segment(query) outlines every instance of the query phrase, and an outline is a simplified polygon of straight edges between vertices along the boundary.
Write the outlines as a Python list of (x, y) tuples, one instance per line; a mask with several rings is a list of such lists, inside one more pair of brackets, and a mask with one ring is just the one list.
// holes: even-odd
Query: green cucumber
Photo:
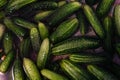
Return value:
[(112, 40), (113, 34), (113, 30), (112, 26), (113, 28), (112, 23), (112, 18), (109, 16), (105, 17), (105, 19), (103, 21), (103, 26), (105, 31), (106, 37), (104, 39), (104, 46), (105, 50), (109, 52), (109, 53), (113, 53)]
[(116, 31), (117, 36), (120, 37), (120, 5), (116, 5), (114, 12), (114, 19)]
[(106, 58), (101, 56), (94, 55), (86, 54), (73, 54), (69, 56), (69, 59), (74, 62), (79, 63), (94, 63), (98, 64), (99, 63), (107, 61), (106, 60)]
[(21, 61), (19, 60), (21, 59), (16, 59), (13, 66), (12, 73), (13, 80), (25, 80), (25, 77), (24, 74), (25, 76), (24, 72)]
[(93, 49), (99, 47), (99, 40), (95, 39), (96, 38), (86, 37), (82, 37), (78, 38), (72, 38), (59, 43), (53, 46), (52, 50), (52, 54), (56, 55), (68, 53), (71, 52), (69, 53), (82, 51), (88, 49)]
[(33, 61), (28, 58), (24, 58), (23, 61), (23, 67), (26, 74), (30, 80), (42, 80), (38, 69), (37, 68), (37, 67), (34, 63)]
[(91, 7), (85, 4), (84, 6), (83, 4), (83, 10), (85, 15), (92, 26), (92, 27), (98, 36), (99, 38), (104, 39), (105, 35), (104, 29), (103, 28), (100, 22), (97, 17), (93, 11)]
[(63, 0), (58, 2), (58, 6), (60, 7), (66, 4), (67, 3), (66, 0)]
[(31, 29), (37, 27), (37, 25), (35, 25), (35, 24), (25, 20), (20, 18), (14, 18), (14, 23), (19, 26), (23, 27), (27, 29)]
[(53, 43), (56, 43), (66, 39), (70, 37), (70, 35), (71, 37), (73, 33), (77, 30), (78, 25), (78, 21), (75, 17), (74, 19), (70, 19), (65, 21), (59, 25), (57, 29), (51, 34), (50, 38)]
[(96, 9), (96, 14), (97, 14), (99, 18), (106, 16), (109, 12), (112, 7), (112, 4), (116, 1), (114, 0), (108, 0), (110, 1), (105, 0), (101, 0), (101, 1), (98, 5)]
[(85, 70), (79, 66), (79, 67), (74, 64), (68, 60), (62, 60), (60, 63), (60, 65), (63, 71), (71, 78), (73, 79), (71, 80), (91, 80), (90, 77), (91, 76), (87, 74), (89, 73), (85, 72), (87, 71)]
[(8, 32), (4, 34), (3, 43), (4, 51), (6, 55), (10, 50), (14, 49), (13, 48), (13, 37), (11, 33), (9, 32)]
[(41, 74), (50, 80), (69, 80), (67, 78), (57, 73), (47, 69), (42, 69), (41, 72)]
[(7, 18), (4, 19), (4, 24), (5, 24), (7, 28), (17, 35), (19, 37), (24, 36), (26, 33), (25, 29), (22, 28), (14, 24), (11, 19)]
[(15, 12), (13, 11), (17, 10), (26, 5), (34, 2), (38, 0), (10, 0), (6, 8), (6, 12), (7, 14), (10, 13)]
[(4, 73), (7, 72), (10, 67), (10, 66), (12, 63), (14, 59), (15, 54), (14, 51), (10, 50), (12, 51), (9, 51), (9, 52), (6, 56), (4, 60), (1, 62), (0, 67), (0, 72)]
[(32, 28), (30, 31), (30, 37), (33, 49), (37, 52), (39, 51), (39, 48), (41, 43), (39, 33), (37, 29), (38, 28)]
[(45, 39), (44, 39), (41, 45), (37, 58), (37, 65), (39, 69), (41, 69), (45, 68), (46, 63), (48, 59), (50, 48), (50, 43), (48, 38), (47, 38)]
[(5, 26), (2, 24), (0, 24), (0, 40), (1, 40), (4, 34), (5, 30)]
[(92, 6), (100, 2), (102, 0), (85, 0), (86, 4), (90, 5), (91, 6)]
[(44, 23), (40, 22), (38, 23), (38, 27), (40, 35), (40, 36), (42, 40), (48, 37), (49, 36), (49, 32), (46, 25)]
[(81, 7), (81, 3), (77, 2), (71, 2), (69, 3), (64, 5), (55, 10), (52, 15), (50, 15), (48, 19), (47, 20), (47, 21), (50, 26), (54, 26), (63, 20), (68, 16), (72, 14), (76, 11), (78, 11)]
[(115, 76), (111, 73), (95, 65), (88, 65), (87, 67), (90, 72), (95, 76), (99, 79), (97, 80), (119, 80), (115, 77), (117, 76)]
[(0, 7), (4, 6), (7, 2), (7, 0), (0, 0)]

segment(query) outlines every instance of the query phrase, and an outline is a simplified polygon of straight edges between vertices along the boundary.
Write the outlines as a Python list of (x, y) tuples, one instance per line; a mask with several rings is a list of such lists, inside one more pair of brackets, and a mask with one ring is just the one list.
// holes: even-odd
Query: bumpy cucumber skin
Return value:
[(0, 72), (4, 73), (7, 72), (10, 67), (11, 64), (14, 59), (15, 54), (14, 51), (10, 51), (7, 55), (6, 57), (0, 65)]
[(110, 10), (112, 6), (112, 4), (116, 1), (114, 0), (108, 0), (110, 1), (106, 0), (101, 0), (101, 1), (98, 5), (96, 9), (96, 14), (97, 14), (99, 18), (106, 16)]
[(74, 19), (70, 19), (65, 21), (59, 25), (55, 32), (52, 33), (50, 37), (51, 41), (54, 43), (56, 43), (64, 40), (71, 36), (76, 30), (78, 26), (78, 21), (75, 17)]
[(41, 69), (45, 68), (46, 63), (48, 59), (50, 48), (50, 43), (48, 38), (47, 38), (45, 39), (44, 39), (41, 45), (37, 58), (37, 65), (39, 69)]
[(47, 78), (51, 80), (69, 80), (67, 78), (59, 74), (57, 74), (57, 73), (47, 69), (43, 69), (42, 71), (41, 69), (41, 74)]
[(59, 43), (53, 46), (52, 50), (52, 54), (57, 55), (68, 53), (71, 52), (69, 53), (73, 52), (77, 52), (82, 51), (87, 49), (91, 49), (99, 47), (99, 40), (92, 38), (85, 37), (82, 37), (78, 38), (73, 38), (72, 40), (72, 38), (65, 41)]
[(32, 60), (28, 59), (29, 58), (24, 58), (23, 60), (23, 64), (24, 70), (26, 74), (30, 80), (42, 80), (38, 69), (37, 68), (37, 67)]
[(23, 69), (22, 64), (20, 60), (21, 59), (16, 59), (14, 63), (13, 70), (13, 80), (25, 80), (25, 76), (23, 75), (25, 75)]
[(97, 80), (118, 80), (114, 75), (106, 71), (99, 67), (95, 65), (88, 65), (87, 67), (90, 72), (95, 76), (99, 79)]
[(120, 5), (118, 5), (115, 7), (114, 14), (114, 21), (115, 23), (117, 36), (119, 36), (120, 38)]
[(81, 7), (81, 3), (77, 2), (71, 2), (69, 3), (64, 5), (59, 8), (53, 12), (53, 14), (49, 16), (49, 18), (47, 20), (48, 24), (53, 27), (54, 26), (60, 22), (68, 16), (75, 12), (76, 11), (78, 11)]

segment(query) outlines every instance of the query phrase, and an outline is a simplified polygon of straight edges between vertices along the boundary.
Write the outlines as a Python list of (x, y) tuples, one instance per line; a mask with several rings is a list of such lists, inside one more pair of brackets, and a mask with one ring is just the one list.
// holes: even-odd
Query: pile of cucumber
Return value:
[[(0, 62), (0, 73), (6, 74), (7, 72), (11, 72), (12, 76), (12, 80), (120, 80), (120, 65), (114, 61), (114, 54), (120, 55), (120, 40), (119, 42), (120, 34), (120, 5), (116, 5), (113, 11), (113, 14), (110, 14), (114, 4), (115, 0), (84, 0), (86, 1), (78, 0), (45, 0), (47, 1), (41, 0), (0, 0)], [(93, 30), (94, 35), (87, 35)], [(96, 51), (101, 48), (101, 52)]]

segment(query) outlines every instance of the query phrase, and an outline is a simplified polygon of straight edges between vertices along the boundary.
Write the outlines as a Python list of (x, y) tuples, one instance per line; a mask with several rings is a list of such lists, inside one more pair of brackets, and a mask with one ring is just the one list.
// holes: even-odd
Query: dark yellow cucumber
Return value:
[(66, 0), (63, 0), (58, 2), (58, 6), (60, 7), (68, 3), (67, 2)]
[(4, 34), (5, 30), (5, 26), (2, 24), (0, 24), (0, 40), (1, 40)]
[(39, 69), (41, 69), (45, 68), (46, 63), (48, 59), (49, 54), (50, 52), (49, 53), (50, 49), (50, 43), (48, 38), (44, 39), (41, 45), (37, 58), (37, 65)]
[(105, 35), (104, 29), (103, 28), (100, 22), (97, 17), (93, 11), (91, 7), (85, 4), (84, 6), (83, 4), (83, 9), (84, 13), (86, 16), (88, 20), (92, 26), (92, 27), (97, 35), (98, 35), (99, 38), (104, 39)]
[(99, 47), (99, 40), (95, 39), (96, 38), (85, 37), (82, 37), (78, 38), (72, 38), (59, 43), (53, 46), (52, 50), (52, 54), (56, 55), (68, 53), (71, 52), (69, 53), (82, 51), (88, 49), (93, 49)]
[(68, 16), (75, 12), (76, 11), (78, 11), (81, 7), (81, 3), (77, 2), (71, 2), (67, 4), (66, 4), (63, 6), (62, 6), (53, 12), (52, 15), (50, 15), (48, 19), (47, 20), (47, 21), (50, 26), (54, 26), (60, 22)]
[(95, 65), (88, 65), (87, 67), (90, 72), (95, 76), (99, 79), (97, 80), (119, 80), (115, 77), (117, 76), (115, 76), (111, 73)]
[(25, 35), (26, 33), (25, 29), (22, 28), (14, 24), (11, 19), (7, 18), (5, 18), (4, 21), (4, 23), (9, 30), (10, 30), (18, 36), (20, 37)]
[(105, 0), (101, 0), (101, 1), (98, 5), (96, 9), (96, 14), (97, 14), (99, 18), (106, 16), (109, 12), (112, 6), (112, 4), (116, 1), (114, 0), (108, 0), (110, 1)]
[(114, 12), (114, 19), (116, 31), (117, 36), (119, 36), (120, 38), (120, 5), (116, 5)]
[(24, 58), (23, 60), (23, 64), (24, 70), (26, 74), (30, 80), (42, 80), (38, 69), (37, 68), (37, 67), (34, 63), (33, 61), (28, 58)]
[(60, 65), (63, 71), (71, 78), (73, 79), (71, 80), (91, 80), (90, 77), (91, 76), (87, 74), (89, 73), (85, 72), (87, 71), (85, 70), (79, 66), (79, 67), (74, 64), (71, 62), (67, 60), (62, 60), (60, 63)]
[(31, 29), (37, 27), (37, 25), (35, 25), (35, 24), (25, 20), (20, 18), (14, 18), (14, 23), (19, 26), (23, 27), (27, 29)]
[(25, 80), (25, 76), (22, 64), (23, 63), (19, 60), (21, 59), (16, 59), (13, 66), (12, 71), (12, 76), (13, 80)]
[(34, 50), (37, 52), (39, 51), (40, 45), (41, 43), (39, 33), (37, 28), (32, 28), (30, 31), (30, 37), (33, 49)]
[(69, 59), (74, 62), (79, 63), (94, 63), (98, 64), (102, 62), (105, 62), (106, 60), (106, 58), (101, 56), (94, 55), (86, 54), (82, 53), (84, 54), (73, 54), (69, 56)]
[(4, 73), (7, 72), (10, 67), (10, 66), (12, 63), (14, 59), (15, 54), (14, 51), (9, 51), (9, 52), (6, 56), (5, 58), (0, 65), (0, 72)]
[(47, 69), (42, 69), (41, 72), (41, 74), (50, 80), (69, 80), (67, 78), (57, 73)]
[(13, 37), (11, 33), (9, 32), (8, 32), (4, 34), (3, 43), (4, 51), (6, 55), (10, 50), (14, 49), (13, 48)]
[(38, 23), (38, 27), (41, 39), (43, 40), (49, 36), (49, 32), (47, 27), (44, 23), (40, 22)]
[(9, 2), (6, 8), (6, 12), (7, 14), (10, 13), (14, 12), (14, 11), (19, 9), (24, 6), (33, 2), (38, 1), (36, 0), (9, 0)]
[(56, 30), (51, 34), (50, 38), (53, 43), (56, 43), (64, 40), (70, 37), (70, 35), (71, 37), (73, 33), (77, 30), (78, 25), (78, 21), (75, 17), (74, 19), (69, 19), (60, 24)]

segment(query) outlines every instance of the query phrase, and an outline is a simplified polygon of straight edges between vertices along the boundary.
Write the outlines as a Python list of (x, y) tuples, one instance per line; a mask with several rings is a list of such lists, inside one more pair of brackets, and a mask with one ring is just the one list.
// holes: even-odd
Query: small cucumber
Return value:
[(30, 31), (30, 37), (33, 49), (37, 52), (39, 51), (39, 48), (41, 43), (39, 33), (37, 29), (38, 28), (32, 28)]
[(44, 39), (41, 45), (37, 58), (37, 65), (39, 69), (41, 69), (45, 68), (46, 63), (48, 59), (50, 48), (50, 43), (48, 38), (47, 38), (45, 39)]
[(38, 23), (38, 27), (41, 39), (43, 40), (49, 36), (49, 32), (46, 25), (44, 23), (40, 22)]
[(91, 80), (90, 77), (86, 71), (79, 66), (79, 67), (74, 64), (71, 62), (67, 60), (62, 60), (60, 63), (60, 65), (63, 71), (71, 78), (73, 78), (70, 80)]
[(102, 0), (85, 0), (86, 4), (90, 5), (91, 6), (92, 6), (100, 2)]
[(100, 22), (97, 17), (93, 11), (91, 7), (85, 4), (84, 6), (83, 4), (83, 10), (85, 15), (92, 26), (92, 27), (98, 36), (99, 38), (104, 39), (105, 35), (104, 29), (103, 28)]
[(99, 40), (95, 39), (96, 38), (85, 37), (81, 37), (79, 38), (72, 38), (65, 41), (59, 43), (53, 46), (52, 51), (52, 52), (54, 55), (58, 55), (67, 53), (71, 52), (69, 53), (76, 52), (83, 51), (83, 50), (96, 48), (99, 47)]
[(77, 30), (78, 25), (78, 21), (75, 17), (74, 19), (70, 19), (65, 21), (59, 25), (57, 29), (51, 34), (50, 38), (53, 43), (56, 43), (64, 40), (70, 37), (70, 35), (71, 37), (73, 33)]
[(116, 29), (116, 33), (119, 38), (120, 36), (120, 5), (116, 5), (114, 12), (114, 20)]
[(21, 61), (19, 60), (21, 59), (16, 59), (13, 66), (12, 70), (12, 74), (13, 80), (25, 80), (25, 77), (24, 74), (25, 76), (24, 72)]
[(1, 40), (4, 34), (5, 30), (5, 26), (2, 24), (0, 24), (0, 40)]
[(14, 18), (14, 23), (19, 26), (23, 27), (27, 29), (31, 29), (37, 27), (37, 25), (35, 25), (35, 24), (25, 20), (20, 18)]
[(19, 37), (24, 36), (26, 33), (25, 29), (22, 28), (14, 24), (11, 19), (7, 18), (4, 19), (4, 24), (5, 24), (7, 28), (17, 35)]
[(106, 37), (104, 39), (104, 46), (105, 50), (109, 52), (109, 53), (113, 53), (112, 40), (113, 34), (113, 30), (112, 26), (113, 28), (112, 23), (112, 18), (109, 16), (105, 17), (105, 19), (103, 21), (103, 26), (105, 31)]
[(41, 74), (50, 80), (69, 80), (67, 78), (57, 73), (47, 69), (43, 69), (42, 71), (41, 69)]
[(65, 0), (60, 1), (58, 3), (59, 8), (60, 7), (66, 4), (68, 2)]
[(9, 32), (8, 32), (4, 34), (3, 43), (4, 51), (6, 55), (10, 50), (14, 49), (13, 48), (13, 37), (11, 33)]
[(37, 68), (37, 67), (34, 63), (33, 61), (28, 58), (24, 58), (23, 61), (23, 67), (26, 74), (30, 80), (42, 80), (38, 69)]
[(75, 12), (76, 11), (78, 11), (81, 7), (81, 3), (77, 2), (71, 2), (69, 3), (64, 5), (60, 7), (53, 12), (53, 14), (51, 14), (47, 20), (47, 21), (50, 26), (54, 26), (63, 20), (68, 16)]
[(105, 0), (101, 0), (101, 1), (98, 5), (96, 9), (96, 14), (97, 14), (99, 18), (106, 16), (110, 10), (112, 6), (112, 4), (116, 1), (114, 0), (108, 0), (110, 1)]
[(0, 67), (0, 72), (4, 73), (7, 72), (10, 67), (10, 66), (12, 63), (14, 59), (15, 54), (14, 51), (10, 50), (12, 51), (9, 51), (9, 52), (6, 56), (4, 60), (1, 62)]
[(4, 6), (7, 2), (7, 0), (0, 0), (0, 7)]
[(74, 62), (79, 63), (94, 63), (98, 64), (98, 63), (106, 61), (106, 58), (101, 56), (94, 55), (86, 54), (88, 55), (84, 54), (73, 54), (69, 56), (69, 59)]
[(50, 10), (46, 11), (42, 11), (38, 13), (34, 16), (34, 20), (36, 21), (40, 21), (43, 20), (53, 13), (53, 10)]
[(90, 72), (95, 76), (99, 79), (97, 80), (118, 80), (112, 73), (108, 72), (105, 70), (95, 65), (88, 65), (87, 67)]
[(13, 11), (17, 10), (26, 5), (34, 2), (38, 0), (10, 0), (6, 8), (6, 12), (7, 14), (10, 13), (15, 12)]

